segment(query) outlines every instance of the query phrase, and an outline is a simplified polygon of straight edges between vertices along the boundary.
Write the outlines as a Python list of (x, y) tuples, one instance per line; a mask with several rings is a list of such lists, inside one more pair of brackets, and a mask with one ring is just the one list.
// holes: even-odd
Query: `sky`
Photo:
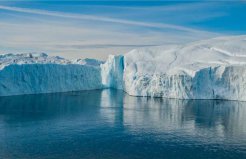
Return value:
[(230, 36), (246, 34), (246, 1), (223, 1), (219, 0), (215, 1), (165, 1), (161, 0), (157, 1), (135, 1), (128, 0), (122, 1), (117, 0), (111, 1), (100, 0), (98, 1), (90, 1), (76, 0), (72, 1), (58, 0), (10, 0), (6, 1), (0, 0), (0, 54), (11, 53), (19, 53), (44, 52), (50, 55), (56, 55), (71, 59), (80, 58), (95, 58), (105, 60), (109, 54), (123, 54), (135, 48), (156, 46), (172, 44), (181, 44), (199, 40), (221, 36)]

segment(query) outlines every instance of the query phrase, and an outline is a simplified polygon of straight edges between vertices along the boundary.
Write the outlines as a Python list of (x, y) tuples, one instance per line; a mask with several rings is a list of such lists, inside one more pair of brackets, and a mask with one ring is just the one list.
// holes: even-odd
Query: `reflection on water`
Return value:
[(6, 97), (0, 97), (0, 158), (234, 158), (246, 158), (246, 102), (210, 100), (181, 100), (171, 99), (130, 97), (121, 91), (111, 90), (97, 90), (95, 91), (89, 91), (35, 95), (30, 95)]

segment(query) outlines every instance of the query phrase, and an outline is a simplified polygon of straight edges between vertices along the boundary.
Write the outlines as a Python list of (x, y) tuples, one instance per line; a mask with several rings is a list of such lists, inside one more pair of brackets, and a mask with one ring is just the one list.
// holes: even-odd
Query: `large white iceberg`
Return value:
[[(126, 54), (120, 61), (124, 61), (124, 66), (119, 68), (122, 64), (118, 64), (117, 68), (108, 67), (109, 70), (121, 68), (120, 72), (123, 72), (122, 79), (122, 86), (115, 87), (115, 83), (114, 83), (108, 87), (122, 88), (129, 94), (135, 96), (143, 96), (188, 99), (218, 99), (241, 100), (246, 100), (246, 36), (237, 36), (233, 37), (223, 37), (195, 42), (184, 45), (173, 45), (149, 48), (135, 49)], [(114, 61), (111, 56), (108, 61)], [(110, 75), (111, 77), (115, 76), (120, 77), (117, 75)], [(119, 58), (117, 55), (115, 59)]]
[(101, 82), (100, 63), (96, 64), (96, 61), (91, 61), (87, 64), (88, 60), (82, 60), (72, 61), (64, 59), (60, 57), (51, 57), (44, 54), (7, 54), (5, 55), (0, 55), (0, 96), (15, 95), (25, 94), (44, 93), (58, 92), (75, 91), (83, 90), (98, 89), (103, 88), (102, 82)]
[(59, 92), (94, 89), (111, 88), (122, 89), (132, 96), (144, 96), (188, 99), (217, 99), (240, 100), (246, 101), (246, 36), (234, 36), (232, 37), (223, 37), (200, 41), (182, 45), (169, 45), (157, 47), (135, 49), (124, 55), (115, 56), (111, 55), (106, 62), (90, 59), (70, 61), (59, 57), (51, 57), (44, 54), (22, 54), (16, 55), (10, 54), (4, 55), (0, 55), (0, 95), (11, 95), (36, 93)]

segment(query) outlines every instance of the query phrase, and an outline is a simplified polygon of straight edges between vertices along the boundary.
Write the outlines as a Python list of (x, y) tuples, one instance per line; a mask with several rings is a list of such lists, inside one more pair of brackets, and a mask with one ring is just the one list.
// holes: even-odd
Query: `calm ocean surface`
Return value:
[(37, 158), (46, 158), (50, 159), (55, 158), (74, 159), (78, 158), (91, 159), (129, 159), (133, 158), (146, 159), (151, 159), (155, 158), (159, 159), (174, 159), (178, 158), (183, 159), (212, 159), (216, 158), (233, 159), (242, 159), (246, 158), (246, 102), (210, 100), (184, 100), (137, 97), (131, 97), (121, 91), (111, 90), (98, 90), (94, 91), (89, 91), (34, 95), (29, 95), (6, 97), (0, 97), (0, 158), (6, 159), (11, 158), (15, 159), (20, 158), (26, 159)]

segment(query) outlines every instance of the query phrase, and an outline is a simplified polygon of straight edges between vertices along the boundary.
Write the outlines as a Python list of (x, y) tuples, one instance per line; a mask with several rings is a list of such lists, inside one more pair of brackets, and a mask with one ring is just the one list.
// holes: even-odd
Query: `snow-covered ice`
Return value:
[(78, 61), (73, 62), (57, 56), (53, 57), (45, 54), (7, 54), (5, 55), (0, 55), (0, 96), (13, 95), (25, 94), (44, 93), (59, 92), (74, 91), (96, 89), (104, 88), (101, 81), (100, 63), (96, 65), (95, 60), (93, 66), (89, 65), (85, 63), (79, 65)]
[(246, 35), (240, 36), (222, 37), (194, 42), (182, 45), (170, 45), (155, 47), (135, 49), (124, 55), (115, 56), (111, 54), (106, 62), (93, 59), (80, 59), (72, 61), (64, 59), (60, 57), (51, 57), (44, 54), (24, 54), (14, 55), (12, 54), (0, 55), (0, 95), (7, 95), (54, 92), (75, 91), (89, 89), (111, 88), (122, 89), (132, 96), (144, 96), (174, 98), (187, 99), (218, 99), (241, 100), (246, 101)]
[(129, 94), (136, 96), (146, 96), (171, 98), (190, 99), (219, 99), (242, 100), (246, 100), (246, 36), (236, 36), (234, 37), (224, 37), (200, 41), (191, 43), (184, 45), (172, 45), (161, 47), (146, 48), (133, 50), (124, 56), (124, 61), (123, 89)]

